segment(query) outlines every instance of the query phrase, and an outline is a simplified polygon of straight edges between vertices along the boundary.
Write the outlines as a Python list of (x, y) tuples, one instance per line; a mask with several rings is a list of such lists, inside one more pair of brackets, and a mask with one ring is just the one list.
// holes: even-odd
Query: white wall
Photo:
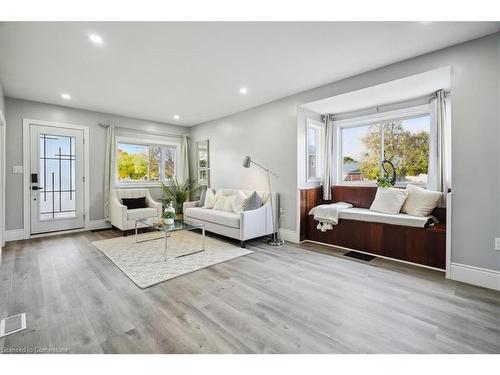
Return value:
[(287, 230), (297, 230), (297, 107), (302, 104), (405, 77), (445, 66), (451, 66), (452, 116), (453, 207), (452, 216), (452, 262), (491, 269), (500, 270), (500, 252), (494, 250), (494, 238), (499, 236), (500, 229), (499, 200), (500, 184), (499, 151), (500, 127), (499, 105), (499, 33), (411, 59), (295, 95), (255, 108), (193, 127), (191, 133), (193, 144), (198, 140), (209, 139), (211, 155), (211, 179), (213, 187), (234, 187), (263, 188), (265, 181), (262, 173), (254, 168), (247, 170), (240, 167), (243, 156), (248, 155), (276, 172), (281, 177), (273, 184), (281, 197), (281, 203), (287, 212), (282, 225)]
[[(104, 219), (104, 207), (103, 196), (104, 174), (105, 129), (99, 126), (98, 123), (111, 123), (118, 126), (174, 135), (179, 134), (187, 134), (188, 128), (172, 125), (84, 110), (11, 98), (6, 98), (5, 104), (6, 108), (7, 136), (6, 185), (6, 230), (23, 229), (23, 197), (22, 174), (12, 174), (12, 165), (23, 165), (22, 150), (23, 129), (22, 122), (23, 118), (89, 126), (90, 166), (90, 220)], [(160, 188), (152, 189), (152, 194), (157, 197), (161, 194)], [(146, 134), (140, 137), (147, 138)]]

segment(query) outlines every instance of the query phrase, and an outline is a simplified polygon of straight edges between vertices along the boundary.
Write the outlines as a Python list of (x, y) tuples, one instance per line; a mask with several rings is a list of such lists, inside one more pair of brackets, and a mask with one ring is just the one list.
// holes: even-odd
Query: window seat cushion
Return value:
[(373, 211), (369, 209), (353, 207), (339, 211), (339, 218), (341, 219), (362, 221), (383, 223), (387, 224), (421, 228), (425, 228), (437, 222), (437, 220), (432, 216), (421, 217), (401, 213), (395, 214), (389, 214)]

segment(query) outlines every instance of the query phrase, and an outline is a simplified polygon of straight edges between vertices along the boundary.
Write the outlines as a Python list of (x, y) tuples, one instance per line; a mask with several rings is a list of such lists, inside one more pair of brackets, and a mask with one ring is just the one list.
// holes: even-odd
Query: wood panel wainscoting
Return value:
[(300, 241), (309, 240), (356, 250), (440, 269), (445, 270), (446, 248), (446, 208), (436, 208), (432, 213), (440, 222), (428, 228), (418, 228), (370, 222), (341, 219), (334, 229), (322, 232), (316, 228), (317, 222), (308, 213), (312, 208), (318, 205), (342, 201), (350, 203), (355, 207), (369, 208), (375, 197), (377, 187), (341, 186), (333, 186), (332, 191), (332, 201), (326, 201), (322, 200), (322, 188), (316, 188), (300, 190)]

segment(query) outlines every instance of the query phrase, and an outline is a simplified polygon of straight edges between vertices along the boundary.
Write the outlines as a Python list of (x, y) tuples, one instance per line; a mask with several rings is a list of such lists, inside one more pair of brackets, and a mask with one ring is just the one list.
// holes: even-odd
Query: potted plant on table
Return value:
[(164, 194), (163, 198), (160, 200), (166, 205), (171, 203), (172, 204), (179, 219), (183, 218), (182, 217), (183, 211), (183, 205), (190, 197), (192, 190), (192, 181), (188, 179), (181, 183), (175, 178), (174, 178), (171, 183), (167, 185), (162, 183), (162, 187)]
[(174, 211), (172, 206), (172, 210), (171, 210), (168, 208), (165, 209), (162, 216), (165, 220), (165, 223), (168, 224), (173, 224), (176, 217), (175, 209)]

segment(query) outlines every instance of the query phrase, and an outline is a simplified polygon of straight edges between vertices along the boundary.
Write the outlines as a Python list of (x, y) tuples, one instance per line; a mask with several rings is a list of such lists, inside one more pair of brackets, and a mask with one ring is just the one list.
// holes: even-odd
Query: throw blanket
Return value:
[(353, 205), (349, 203), (343, 202), (336, 202), (338, 203), (317, 206), (310, 210), (309, 215), (314, 215), (314, 220), (319, 221), (317, 228), (323, 232), (333, 229), (333, 225), (338, 224), (338, 215), (339, 211), (345, 209), (353, 207)]

